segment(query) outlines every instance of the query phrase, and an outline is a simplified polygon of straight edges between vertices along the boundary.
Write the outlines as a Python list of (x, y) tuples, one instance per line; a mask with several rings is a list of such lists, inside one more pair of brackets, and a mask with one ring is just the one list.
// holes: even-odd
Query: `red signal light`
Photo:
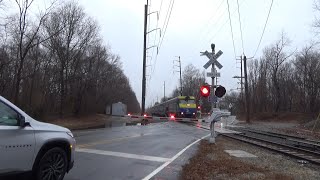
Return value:
[(208, 97), (210, 94), (210, 87), (207, 85), (203, 85), (202, 87), (201, 85), (200, 92), (202, 97)]

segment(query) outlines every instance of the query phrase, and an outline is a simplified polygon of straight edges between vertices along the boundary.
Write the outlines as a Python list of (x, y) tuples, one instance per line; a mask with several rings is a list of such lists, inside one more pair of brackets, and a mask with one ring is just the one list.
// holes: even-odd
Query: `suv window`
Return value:
[(4, 103), (0, 101), (0, 125), (9, 126), (17, 126), (18, 124), (18, 113), (16, 112)]

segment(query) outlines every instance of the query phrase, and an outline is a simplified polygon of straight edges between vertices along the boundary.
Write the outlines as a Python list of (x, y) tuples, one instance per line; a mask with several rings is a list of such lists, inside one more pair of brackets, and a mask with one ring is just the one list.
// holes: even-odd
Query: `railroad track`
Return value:
[[(251, 129), (247, 130), (248, 134), (244, 129), (241, 134), (219, 134), (225, 137), (237, 140), (254, 145), (282, 154), (298, 159), (303, 160), (320, 166), (320, 153), (318, 145), (318, 141), (309, 140), (304, 138), (293, 136), (264, 131), (259, 131)], [(298, 147), (296, 145), (283, 143), (283, 141), (288, 141), (300, 144)], [(188, 125), (197, 126), (197, 123), (190, 123)], [(275, 138), (282, 139), (282, 142), (275, 140)], [(309, 149), (311, 144), (314, 148)], [(208, 129), (207, 127), (203, 127), (203, 129)], [(304, 147), (304, 146), (308, 145), (308, 148)], [(257, 136), (259, 133), (260, 137)], [(263, 137), (265, 138), (260, 138)]]
[(293, 141), (298, 142), (302, 141), (307, 144), (312, 144), (319, 147), (320, 149), (320, 141), (313, 140), (302, 137), (290, 135), (279, 133), (264, 131), (260, 131), (252, 129), (247, 129), (249, 130), (245, 130), (247, 131), (259, 134), (267, 134), (265, 135), (276, 137), (285, 139)]
[(261, 137), (263, 139), (272, 140), (273, 142), (277, 142), (281, 144), (284, 144), (300, 148), (305, 149), (316, 152), (320, 153), (320, 142), (318, 141), (308, 139), (301, 137), (283, 134), (265, 131), (250, 129), (237, 129), (237, 131), (239, 131), (249, 136), (257, 137)]
[(277, 152), (290, 156), (297, 159), (302, 159), (314, 164), (319, 165), (320, 165), (320, 152), (313, 151), (306, 149), (280, 143), (260, 138), (257, 138), (253, 136), (249, 136), (244, 134), (236, 134), (238, 135), (230, 134), (222, 134), (222, 136), (237, 140), (251, 144), (271, 150)]

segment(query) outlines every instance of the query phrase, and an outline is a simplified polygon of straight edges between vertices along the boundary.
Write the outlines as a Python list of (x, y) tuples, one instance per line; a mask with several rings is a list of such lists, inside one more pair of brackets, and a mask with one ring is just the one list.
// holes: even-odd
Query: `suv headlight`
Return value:
[(67, 133), (70, 137), (74, 138), (73, 134), (71, 132), (67, 132)]

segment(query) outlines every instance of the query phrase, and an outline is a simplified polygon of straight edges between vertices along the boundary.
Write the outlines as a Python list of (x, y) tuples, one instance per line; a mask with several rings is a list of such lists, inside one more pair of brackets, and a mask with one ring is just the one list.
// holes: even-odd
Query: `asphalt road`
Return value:
[(75, 164), (73, 169), (65, 176), (65, 180), (88, 180), (86, 179), (102, 180), (113, 179), (111, 180), (136, 179), (178, 179), (181, 168), (196, 151), (196, 146), (191, 144), (197, 144), (198, 140), (209, 134), (208, 131), (198, 128), (175, 122), (166, 122), (164, 123), (155, 123), (144, 126), (128, 126), (102, 129), (81, 131), (74, 132), (77, 142), (77, 151), (75, 157)]

